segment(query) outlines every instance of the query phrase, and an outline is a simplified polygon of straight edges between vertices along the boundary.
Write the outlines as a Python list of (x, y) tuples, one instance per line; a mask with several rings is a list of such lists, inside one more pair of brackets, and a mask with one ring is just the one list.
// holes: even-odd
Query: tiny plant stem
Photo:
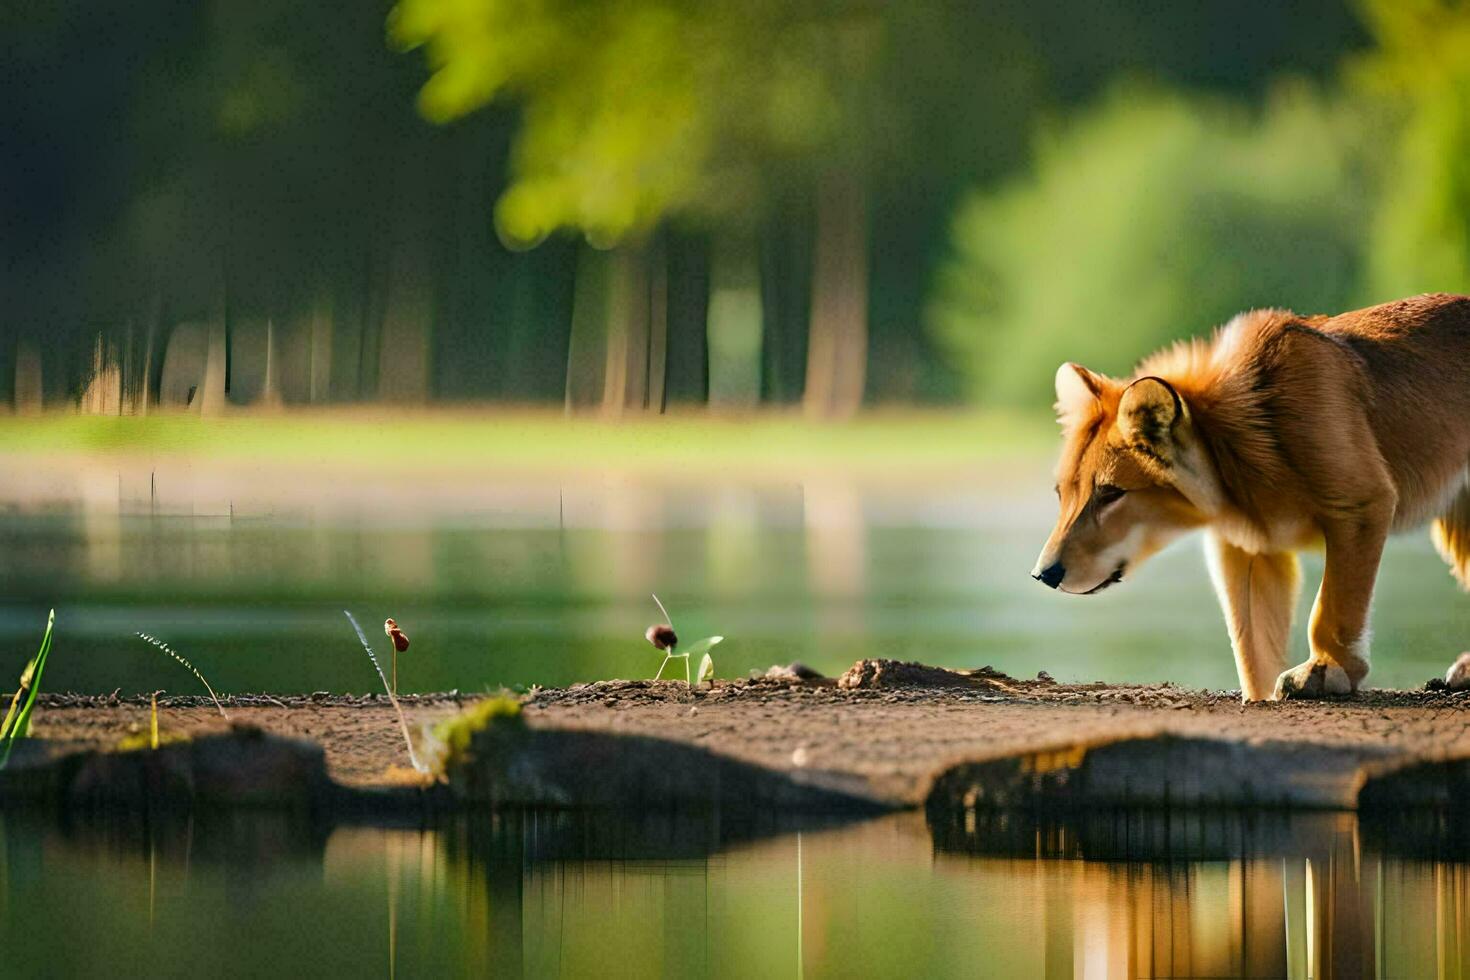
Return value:
[(154, 692), (151, 697), (151, 716), (150, 743), (151, 749), (156, 751), (159, 747), (159, 731), (157, 697), (157, 692)]
[(414, 769), (419, 772), (426, 772), (427, 768), (419, 761), (415, 753), (406, 720), (393, 690), (384, 674), (374, 653), (362, 629), (350, 611), (344, 610), (344, 614), (349, 621), (385, 688), (398, 719), (405, 741), (410, 761)]
[(396, 644), (390, 637), (390, 643), (392, 646), (392, 687), (395, 697), (397, 693), (397, 684), (396, 667), (397, 651)]
[(656, 594), (651, 593), (652, 598), (660, 610), (669, 626), (673, 629), (674, 625), (672, 619)]
[(212, 687), (199, 670), (165, 642), (150, 635), (139, 632), (135, 634), (140, 638), (159, 649), (191, 672), (205, 687), (217, 709), (227, 722), (229, 717)]
[(665, 658), (655, 676), (654, 680), (660, 680), (663, 671), (672, 657), (673, 655), (666, 652)]

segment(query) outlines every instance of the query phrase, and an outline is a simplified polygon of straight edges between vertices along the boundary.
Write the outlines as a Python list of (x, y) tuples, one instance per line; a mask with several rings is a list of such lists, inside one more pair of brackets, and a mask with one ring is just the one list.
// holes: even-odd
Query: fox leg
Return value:
[(1244, 551), (1211, 532), (1206, 538), (1207, 558), (1212, 581), (1226, 619), (1239, 675), (1243, 701), (1263, 700), (1271, 696), (1277, 678), (1285, 668), (1291, 624), (1300, 586), (1300, 568), (1293, 552), (1255, 553)]
[(1433, 522), (1432, 538), (1440, 554), (1450, 566), (1453, 575), (1463, 590), (1470, 591), (1470, 489), (1465, 489), (1458, 494), (1447, 511)]
[(1326, 522), (1323, 529), (1326, 547), (1324, 573), (1311, 617), (1309, 636), (1311, 657), (1304, 663), (1283, 673), (1278, 679), (1272, 698), (1315, 697), (1353, 693), (1368, 672), (1368, 618), (1377, 572), (1390, 525), (1392, 506), (1385, 515), (1382, 508), (1364, 508), (1347, 517)]

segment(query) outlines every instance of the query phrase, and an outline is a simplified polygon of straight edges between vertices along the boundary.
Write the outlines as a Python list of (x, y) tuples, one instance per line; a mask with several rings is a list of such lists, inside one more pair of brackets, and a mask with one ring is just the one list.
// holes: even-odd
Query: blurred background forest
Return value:
[(348, 403), (504, 403), (619, 412), (799, 405), (813, 417), (845, 417), (864, 405), (1047, 405), (1052, 370), (1064, 358), (1119, 372), (1162, 341), (1205, 331), (1241, 308), (1270, 305), (1329, 312), (1431, 289), (1465, 291), (1470, 265), (1470, 6), (1453, 0), (1302, 0), (1298, 2), (993, 0), (403, 0), (399, 3), (58, 0), (0, 11), (0, 209), (4, 319), (0, 326), (0, 405), (112, 414)]

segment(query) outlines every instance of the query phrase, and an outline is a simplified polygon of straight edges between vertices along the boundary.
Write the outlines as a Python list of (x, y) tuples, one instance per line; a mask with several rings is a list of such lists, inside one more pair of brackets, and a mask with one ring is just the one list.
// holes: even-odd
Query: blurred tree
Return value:
[(1376, 218), (1370, 282), (1373, 297), (1385, 299), (1427, 291), (1465, 291), (1470, 285), (1470, 6), (1458, 0), (1366, 0), (1363, 10), (1380, 47), (1350, 65), (1349, 77), (1361, 90), (1384, 99), (1402, 118), (1392, 181), (1388, 182)]
[(1039, 144), (1035, 174), (971, 198), (959, 213), (953, 231), (955, 255), (944, 269), (930, 313), (931, 327), (961, 365), (973, 398), (995, 404), (1043, 404), (1052, 398), (1050, 378), (1059, 363), (1072, 359), (1104, 372), (1126, 372), (1140, 357), (1171, 340), (1204, 332), (1246, 308), (1282, 305), (1307, 313), (1347, 309), (1358, 299), (1365, 246), (1363, 231), (1376, 187), (1367, 166), (1377, 135), (1354, 105), (1327, 105), (1308, 87), (1279, 90), (1259, 114), (1218, 101), (1123, 88)]
[[(511, 180), (494, 208), (497, 229), (517, 248), (537, 244), (558, 228), (579, 228), (593, 245), (634, 251), (629, 268), (648, 269), (647, 244), (655, 228), (672, 216), (700, 218), (721, 228), (715, 258), (743, 255), (741, 270), (760, 269), (749, 247), (767, 187), (820, 151), (826, 158), (806, 175), (844, 191), (818, 194), (818, 208), (850, 212), (818, 219), (821, 227), (855, 223), (855, 232), (826, 246), (820, 236), (812, 315), (823, 350), (836, 343), (855, 349), (857, 356), (809, 361), (808, 384), (816, 380), (822, 413), (855, 409), (863, 390), (867, 295), (864, 184), (844, 177), (863, 149), (855, 106), (863, 103), (881, 7), (859, 0), (793, 3), (774, 0), (657, 0), (565, 3), (522, 0), (400, 0), (390, 19), (390, 36), (405, 48), (425, 47), (432, 72), (418, 99), (424, 116), (444, 123), (507, 94), (522, 105), (522, 125), (513, 150)], [(609, 366), (603, 384), (639, 386), (639, 373), (623, 369), (621, 350), (648, 351), (650, 342), (628, 334), (654, 329), (645, 317), (615, 304), (608, 311)], [(731, 302), (726, 275), (716, 272), (720, 301), (710, 307), (720, 337), (763, 333), (759, 285), (749, 285), (757, 303)], [(761, 345), (713, 343), (708, 356), (725, 360), (714, 375), (760, 379)], [(617, 296), (641, 310), (667, 309), (667, 296), (649, 300), (645, 289), (617, 286)], [(640, 399), (632, 390), (603, 398), (603, 406), (636, 404)]]
[(638, 2), (539, 0), (401, 0), (389, 16), (389, 36), (404, 49), (424, 48), (432, 71), (418, 98), (424, 117), (444, 124), (508, 95), (524, 106), (509, 182), (495, 207), (496, 226), (509, 242), (532, 246), (560, 227), (581, 229), (599, 246), (646, 234), (671, 213), (692, 211), (727, 218), (759, 205), (763, 165), (770, 156), (794, 157), (828, 145), (842, 123), (846, 54), (832, 50), (837, 27), (861, 31), (874, 22), (874, 10), (856, 1), (786, 3), (781, 0), (642, 0)]
[(970, 4), (936, 0), (911, 0), (885, 6), (886, 37), (875, 86), (888, 95), (872, 125), (870, 234), (876, 255), (871, 267), (871, 400), (951, 400), (961, 393), (960, 365), (920, 325), (938, 271), (947, 261), (948, 233), (957, 209), (976, 186), (988, 186), (1029, 166), (1032, 133), (1038, 121), (1090, 102), (1121, 78), (1169, 90), (1223, 94), (1256, 103), (1282, 71), (1325, 81), (1335, 77), (1344, 51), (1366, 45), (1367, 37), (1347, 0), (1295, 0), (1285, 3), (1226, 0), (1092, 0), (994, 0)]
[[(566, 395), (576, 265), (591, 248), (557, 235), (532, 252), (513, 252), (556, 227), (588, 227), (593, 242), (639, 253), (623, 267), (645, 282), (618, 295), (645, 310), (629, 347), (596, 349), (596, 379), (623, 378), (616, 404), (707, 401), (712, 355), (722, 377), (759, 377), (762, 401), (802, 400), (825, 412), (849, 410), (857, 398), (904, 401), (948, 397), (958, 391), (947, 353), (918, 324), (934, 268), (947, 260), (945, 231), (963, 195), (1024, 168), (1034, 119), (1087, 99), (1117, 75), (1255, 97), (1281, 67), (1323, 74), (1361, 37), (1343, 0), (1302, 0), (1289, 4), (1154, 0), (993, 0), (986, 2), (843, 0), (404, 0), (391, 24), (396, 44), (423, 42), (436, 73), (424, 87), (421, 67), (383, 47), (387, 0), (353, 4), (58, 0), (0, 7), (0, 223), (1, 298), (0, 399), (76, 401), (94, 376), (98, 334), (121, 373), (124, 404), (145, 408), (176, 342), (175, 373), (197, 360), (194, 381), (170, 388), (179, 397), (206, 386), (215, 405), (253, 400), (265, 392), (266, 347), (285, 403), (386, 397), (555, 401)], [(708, 348), (710, 262), (755, 242), (761, 302), (737, 304), (761, 343)], [(208, 337), (226, 369), (203, 385)], [(1413, 74), (1412, 48), (1404, 48), (1402, 73)], [(867, 357), (827, 356), (867, 348)]]

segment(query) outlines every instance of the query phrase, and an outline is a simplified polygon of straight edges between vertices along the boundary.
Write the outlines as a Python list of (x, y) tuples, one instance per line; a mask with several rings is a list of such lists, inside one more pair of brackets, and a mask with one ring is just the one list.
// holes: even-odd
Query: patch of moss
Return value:
[(524, 724), (521, 702), (505, 694), (480, 701), (464, 712), (437, 725), (434, 730), (434, 737), (443, 746), (442, 767), (447, 768), (464, 757), (468, 752), (474, 735), (494, 725), (507, 725), (519, 727)]

